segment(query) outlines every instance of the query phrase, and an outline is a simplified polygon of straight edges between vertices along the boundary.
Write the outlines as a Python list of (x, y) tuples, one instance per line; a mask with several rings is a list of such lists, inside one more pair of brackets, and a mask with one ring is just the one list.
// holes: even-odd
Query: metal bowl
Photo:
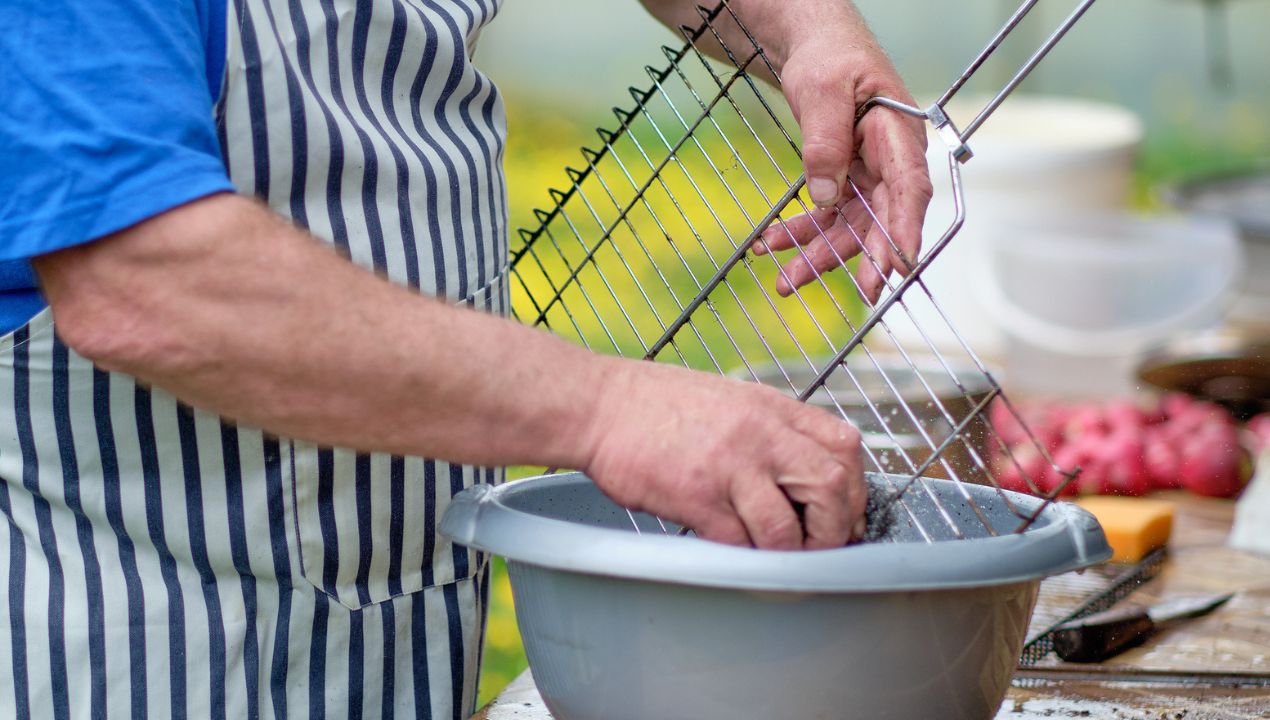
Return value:
[[(887, 542), (805, 553), (758, 551), (665, 534), (655, 517), (636, 515), (642, 533), (635, 533), (626, 511), (611, 502), (582, 474), (567, 474), (524, 480), (499, 487), (477, 486), (457, 496), (442, 520), (441, 531), (456, 542), (507, 557), (521, 633), (538, 688), (556, 720), (640, 720), (674, 718), (705, 720), (816, 718), (989, 718), (997, 711), (1014, 672), (1041, 578), (1106, 560), (1111, 552), (1094, 517), (1071, 505), (1050, 505), (1024, 533), (993, 537), (976, 521), (962, 493), (967, 491), (992, 522), (1011, 528), (1017, 521), (993, 489), (930, 479), (929, 487), (969, 534), (979, 526), (979, 535), (953, 541), (951, 532), (928, 543), (921, 540), (914, 519), (930, 532), (937, 510), (924, 491), (905, 498), (912, 515), (899, 514)], [(1040, 501), (1010, 493), (1018, 509), (1034, 510)], [(872, 484), (896, 480), (872, 475)]]
[(1166, 201), (1183, 210), (1224, 218), (1234, 222), (1246, 239), (1253, 242), (1270, 243), (1270, 160), (1264, 160), (1255, 166), (1239, 171), (1195, 179), (1164, 190), (1163, 195)]
[[(947, 370), (938, 360), (916, 357), (911, 363), (899, 357), (880, 355), (870, 357), (850, 356), (845, 368), (837, 368), (822, 387), (806, 402), (838, 415), (839, 407), (862, 434), (862, 442), (876, 460), (879, 471), (900, 474), (911, 473), (913, 468), (920, 467), (953, 431), (956, 423), (963, 421), (992, 389), (985, 375), (976, 367), (951, 364)], [(975, 458), (987, 463), (989, 443), (985, 427), (976, 421), (963, 436), (966, 442), (954, 441), (925, 474), (979, 483), (985, 474)], [(774, 366), (755, 370), (756, 379), (792, 396), (807, 387), (815, 380), (817, 374), (809, 370), (782, 370)], [(958, 382), (948, 373), (951, 368)]]
[(1270, 339), (1252, 337), (1233, 331), (1219, 331), (1180, 337), (1148, 352), (1137, 368), (1138, 378), (1147, 384), (1171, 392), (1180, 392), (1223, 405), (1240, 420), (1247, 420), (1258, 414), (1270, 411)]

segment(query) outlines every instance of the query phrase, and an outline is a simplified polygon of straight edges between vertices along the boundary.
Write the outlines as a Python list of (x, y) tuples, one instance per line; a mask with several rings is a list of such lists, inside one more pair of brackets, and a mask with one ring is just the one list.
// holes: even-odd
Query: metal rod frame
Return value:
[[(799, 146), (781, 111), (754, 79), (756, 68), (778, 79), (780, 75), (726, 0), (713, 8), (697, 7), (701, 25), (681, 28), (685, 45), (661, 48), (667, 65), (645, 68), (650, 86), (630, 89), (632, 109), (614, 108), (617, 127), (597, 130), (600, 147), (582, 149), (583, 168), (566, 168), (568, 187), (550, 190), (551, 209), (534, 211), (538, 226), (521, 231), (510, 258), (515, 315), (529, 324), (550, 329), (597, 351), (672, 363), (775, 385), (800, 400), (820, 403), (886, 439), (864, 446), (865, 463), (885, 477), (891, 500), (925, 541), (1024, 531), (1042, 510), (1026, 510), (1001, 488), (1000, 473), (1018, 471), (1034, 493), (1050, 503), (1075, 476), (1056, 466), (986, 366), (962, 338), (923, 281), (923, 274), (959, 232), (967, 215), (959, 165), (972, 158), (967, 142), (1096, 1), (1083, 0), (962, 131), (943, 110), (1040, 1), (1026, 0), (932, 107), (922, 110), (888, 98), (871, 98), (856, 118), (877, 107), (930, 121), (948, 145), (948, 173), (956, 215), (948, 228), (915, 259), (906, 258), (853, 178), (849, 197), (824, 228), (810, 215), (819, 239), (849, 236), (847, 249), (827, 243), (841, 271), (823, 275), (782, 299), (771, 292), (772, 278), (785, 275), (783, 262), (771, 253), (756, 258), (752, 247), (776, 227), (795, 238), (786, 222), (814, 210), (805, 198)], [(1060, 482), (1043, 493), (1041, 478), (1028, 476), (988, 416), (994, 403), (1011, 416)], [(878, 227), (893, 256), (909, 264), (902, 278), (884, 277), (882, 298), (870, 303), (847, 263), (881, 265), (863, 238)], [(963, 485), (988, 484), (1016, 522), (1009, 528), (996, 528)], [(954, 482), (966, 507), (952, 507), (933, 490), (928, 475), (935, 470)], [(916, 492), (936, 512), (923, 523), (907, 501)], [(747, 41), (740, 48), (728, 44), (720, 27), (738, 27)], [(961, 414), (947, 398), (982, 388)], [(922, 323), (932, 324), (955, 341), (940, 348)], [(708, 60), (702, 47), (722, 48), (727, 62)], [(804, 247), (794, 243), (793, 256), (810, 262)], [(773, 275), (762, 276), (755, 265), (765, 265)]]

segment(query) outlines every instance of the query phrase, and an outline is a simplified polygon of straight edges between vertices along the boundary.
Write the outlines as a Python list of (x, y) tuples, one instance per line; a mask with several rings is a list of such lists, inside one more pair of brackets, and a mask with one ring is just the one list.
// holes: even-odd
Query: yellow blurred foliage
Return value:
[[(641, 358), (744, 241), (800, 173), (801, 162), (787, 140), (757, 132), (740, 118), (722, 113), (695, 130), (692, 138), (639, 123), (607, 145), (591, 127), (561, 116), (550, 108), (508, 100), (509, 136), (505, 159), (511, 227), (539, 230), (531, 242), (513, 231), (509, 250), (526, 254), (513, 276), (511, 291), (516, 316), (600, 352)], [(862, 313), (853, 285), (845, 273), (830, 274), (795, 297), (781, 298), (774, 290), (780, 264), (774, 257), (745, 256), (656, 359), (723, 374), (795, 359), (800, 362), (831, 354), (845, 343)], [(526, 667), (504, 564), (495, 562), (481, 688), (482, 703), (487, 702)], [(582, 146), (605, 150), (602, 155), (582, 155)], [(548, 216), (534, 212), (560, 205), (564, 208)], [(795, 201), (789, 213), (802, 209)]]

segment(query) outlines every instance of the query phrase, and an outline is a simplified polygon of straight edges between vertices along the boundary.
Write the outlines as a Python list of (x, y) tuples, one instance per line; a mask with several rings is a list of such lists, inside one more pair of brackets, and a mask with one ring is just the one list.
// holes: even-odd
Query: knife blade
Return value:
[(1055, 652), (1063, 661), (1085, 663), (1100, 662), (1141, 644), (1161, 629), (1175, 623), (1207, 614), (1229, 601), (1235, 594), (1226, 594), (1176, 598), (1148, 608), (1135, 607), (1109, 610), (1065, 623), (1054, 630), (1053, 639)]

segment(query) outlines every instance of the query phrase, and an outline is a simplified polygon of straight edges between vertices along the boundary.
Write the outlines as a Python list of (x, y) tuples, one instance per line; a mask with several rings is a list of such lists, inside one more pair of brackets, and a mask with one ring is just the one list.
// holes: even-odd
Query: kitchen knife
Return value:
[(1138, 607), (1109, 610), (1065, 623), (1054, 630), (1053, 639), (1055, 652), (1064, 661), (1085, 663), (1100, 662), (1141, 644), (1161, 628), (1186, 619), (1202, 616), (1216, 609), (1232, 598), (1233, 594), (1177, 598), (1145, 609)]

